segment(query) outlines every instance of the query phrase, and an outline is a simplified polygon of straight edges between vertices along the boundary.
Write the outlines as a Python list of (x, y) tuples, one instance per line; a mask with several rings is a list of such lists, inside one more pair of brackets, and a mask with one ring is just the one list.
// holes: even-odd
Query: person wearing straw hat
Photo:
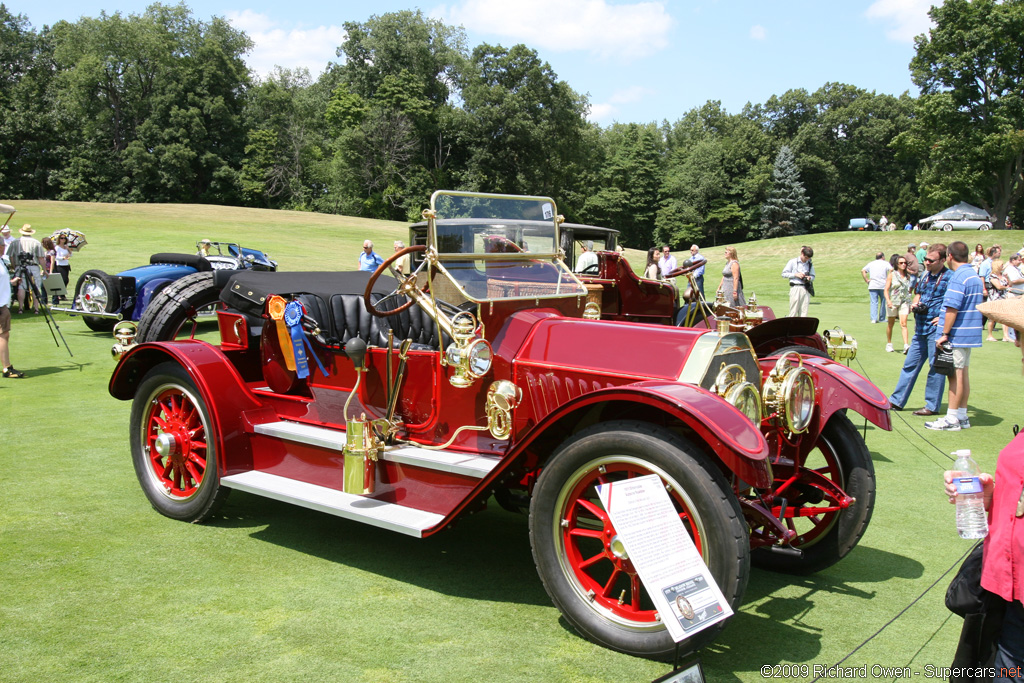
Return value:
[[(1024, 582), (1019, 579), (1024, 571), (1024, 429), (999, 453), (994, 477), (986, 472), (979, 476), (983, 490), (984, 505), (989, 514), (989, 531), (985, 539), (980, 581), (981, 588), (1005, 601), (1005, 610), (994, 643), (961, 637), (962, 647), (967, 641), (975, 651), (994, 646), (995, 655), (992, 665), (995, 681), (1021, 680), (1024, 669)], [(1024, 330), (1024, 299), (1016, 298), (981, 303), (977, 308), (983, 315), (1017, 331), (1017, 346), (1021, 347), (1024, 362), (1024, 347), (1021, 343), (1021, 335)], [(953, 481), (960, 474), (947, 470), (944, 474), (945, 491), (951, 504), (956, 502), (956, 488)], [(958, 648), (958, 659), (962, 651)]]
[[(29, 224), (25, 224), (19, 230), (20, 237), (11, 242), (6, 251), (12, 268), (17, 269), (19, 264), (20, 255), (26, 254), (31, 256), (30, 263), (26, 265), (26, 270), (33, 279), (38, 289), (42, 291), (42, 276), (46, 251), (38, 240), (32, 237), (36, 232)], [(17, 297), (20, 312), (25, 313), (25, 300), (29, 285), (24, 279), (18, 283)], [(34, 311), (38, 315), (40, 302), (33, 301)]]

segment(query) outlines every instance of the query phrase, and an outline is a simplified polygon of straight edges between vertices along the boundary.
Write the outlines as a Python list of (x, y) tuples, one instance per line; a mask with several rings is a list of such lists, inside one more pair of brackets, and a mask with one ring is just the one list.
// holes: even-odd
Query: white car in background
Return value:
[(934, 230), (950, 231), (955, 230), (978, 230), (985, 231), (990, 230), (992, 224), (991, 220), (976, 220), (963, 217), (959, 219), (942, 219), (931, 222), (929, 229)]

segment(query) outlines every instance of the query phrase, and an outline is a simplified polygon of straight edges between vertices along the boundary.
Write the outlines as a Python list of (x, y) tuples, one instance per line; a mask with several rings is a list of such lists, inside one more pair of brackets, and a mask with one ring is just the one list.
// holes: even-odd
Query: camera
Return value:
[(32, 254), (28, 253), (21, 252), (17, 254), (18, 261), (18, 265), (23, 266), (30, 266), (36, 262)]
[(911, 310), (914, 314), (921, 315), (925, 315), (930, 311), (927, 305), (921, 302), (919, 302), (913, 306)]

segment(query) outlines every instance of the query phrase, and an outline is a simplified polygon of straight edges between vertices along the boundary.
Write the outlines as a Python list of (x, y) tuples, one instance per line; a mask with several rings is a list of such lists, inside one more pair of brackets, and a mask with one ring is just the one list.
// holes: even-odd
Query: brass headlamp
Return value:
[[(793, 350), (782, 355), (765, 381), (763, 389), (763, 400), (766, 414), (779, 421), (785, 429), (792, 433), (801, 433), (807, 430), (812, 419), (815, 405), (815, 387), (809, 370), (804, 367), (801, 355)], [(795, 360), (796, 366), (790, 363)]]
[(745, 370), (738, 364), (727, 365), (723, 364), (711, 389), (749, 418), (754, 425), (760, 425), (762, 412), (760, 396), (755, 385), (746, 379)]
[(456, 315), (452, 320), (452, 333), (453, 341), (445, 351), (445, 361), (455, 369), (449, 380), (453, 386), (461, 388), (467, 387), (491, 370), (493, 351), (486, 339), (476, 337), (477, 321), (472, 313), (465, 311)]

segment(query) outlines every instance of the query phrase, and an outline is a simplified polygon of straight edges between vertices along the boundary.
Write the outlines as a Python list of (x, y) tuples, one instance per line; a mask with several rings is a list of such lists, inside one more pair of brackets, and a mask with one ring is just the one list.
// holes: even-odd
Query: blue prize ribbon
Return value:
[(306, 355), (306, 341), (301, 325), (301, 320), (303, 313), (302, 303), (296, 300), (288, 303), (285, 308), (284, 315), (284, 321), (291, 337), (296, 369), (298, 378), (305, 378), (310, 375)]
[(308, 365), (307, 354), (313, 358), (324, 377), (328, 376), (327, 372), (315, 352), (311, 344), (302, 329), (301, 322), (304, 311), (302, 302), (295, 300), (286, 305), (284, 313), (284, 321), (291, 337), (294, 354), (297, 378), (306, 378), (310, 374)]

